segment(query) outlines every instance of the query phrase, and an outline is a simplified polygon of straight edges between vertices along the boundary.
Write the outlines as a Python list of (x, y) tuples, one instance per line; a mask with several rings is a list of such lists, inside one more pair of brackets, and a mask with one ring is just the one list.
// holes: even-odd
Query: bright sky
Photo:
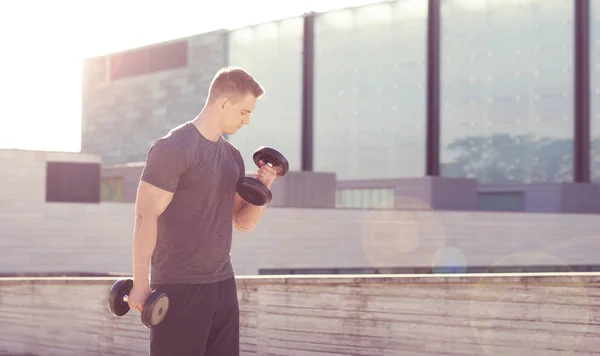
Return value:
[(0, 5), (0, 43), (2, 50), (0, 58), (0, 148), (10, 148), (57, 151), (80, 151), (81, 107), (81, 67), (84, 58), (222, 28), (233, 28), (299, 14), (309, 11), (322, 11), (367, 3), (380, 2), (376, 0), (313, 0), (295, 1), (255, 0), (251, 1), (237, 0), (167, 0), (70, 0), (1, 0)]

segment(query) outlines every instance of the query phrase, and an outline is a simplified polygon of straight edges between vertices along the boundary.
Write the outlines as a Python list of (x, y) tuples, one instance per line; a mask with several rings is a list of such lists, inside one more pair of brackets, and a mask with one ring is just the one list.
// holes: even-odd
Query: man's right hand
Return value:
[(141, 312), (144, 304), (147, 298), (151, 294), (151, 289), (148, 283), (135, 283), (134, 281), (134, 285), (128, 296), (128, 303), (131, 309)]

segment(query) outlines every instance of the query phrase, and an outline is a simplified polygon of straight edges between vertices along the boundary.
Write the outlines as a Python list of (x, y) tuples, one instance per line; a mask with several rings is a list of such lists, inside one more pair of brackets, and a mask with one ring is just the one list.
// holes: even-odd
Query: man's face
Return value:
[(250, 94), (248, 94), (236, 100), (231, 100), (227, 99), (221, 113), (221, 121), (222, 129), (225, 134), (232, 135), (236, 133), (244, 125), (248, 125), (250, 122), (250, 115), (254, 110), (257, 100), (257, 98)]

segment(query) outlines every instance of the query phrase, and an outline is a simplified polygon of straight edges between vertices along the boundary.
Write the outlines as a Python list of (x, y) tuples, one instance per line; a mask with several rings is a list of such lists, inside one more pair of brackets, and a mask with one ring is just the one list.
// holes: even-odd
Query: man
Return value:
[[(239, 150), (223, 138), (222, 134), (234, 135), (243, 125), (248, 125), (257, 101), (265, 94), (262, 86), (247, 72), (239, 68), (229, 67), (218, 71), (211, 84), (205, 106), (196, 118), (175, 128), (165, 136), (158, 139), (150, 148), (138, 189), (135, 208), (135, 224), (133, 236), (133, 286), (128, 303), (132, 309), (141, 311), (145, 300), (153, 288), (165, 292), (170, 302), (168, 313), (162, 323), (150, 330), (150, 348), (152, 356), (239, 356), (239, 314), (237, 292), (230, 256), (233, 225), (241, 232), (252, 231), (263, 215), (266, 207), (253, 206), (241, 199), (236, 192), (236, 182), (245, 175), (245, 166)], [(277, 174), (274, 169), (261, 162), (256, 178), (270, 188)]]

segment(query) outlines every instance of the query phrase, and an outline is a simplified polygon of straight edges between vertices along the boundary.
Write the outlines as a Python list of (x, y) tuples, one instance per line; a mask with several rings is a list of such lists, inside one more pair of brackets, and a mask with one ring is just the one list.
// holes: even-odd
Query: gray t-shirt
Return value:
[(234, 198), (236, 193), (236, 183), (244, 174), (245, 168), (243, 159), (238, 149), (221, 136), (216, 142), (206, 139), (190, 121), (175, 128), (171, 132), (155, 141), (149, 151), (141, 179), (146, 182), (160, 188), (174, 193), (171, 203), (159, 217), (157, 243), (151, 260), (151, 284), (186, 283), (208, 283), (221, 281), (234, 276), (230, 253), (232, 243)]

